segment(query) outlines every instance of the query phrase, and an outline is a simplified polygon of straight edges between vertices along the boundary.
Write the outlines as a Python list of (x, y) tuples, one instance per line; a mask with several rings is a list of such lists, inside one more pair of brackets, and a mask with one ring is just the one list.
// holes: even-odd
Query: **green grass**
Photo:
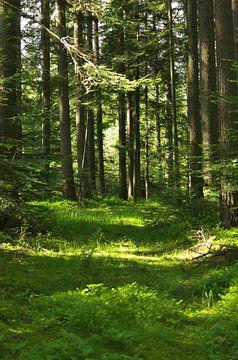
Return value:
[(50, 209), (46, 222), (49, 231), (32, 238), (24, 228), (19, 238), (12, 242), (8, 236), (2, 233), (0, 252), (0, 359), (9, 360), (14, 359), (99, 360), (180, 360), (193, 359), (230, 360), (238, 358), (238, 288), (237, 283), (238, 263), (216, 265), (206, 264), (194, 266), (185, 260), (187, 255), (186, 249), (196, 241), (192, 236), (188, 223), (196, 228), (202, 225), (211, 236), (222, 242), (235, 243), (237, 235), (237, 228), (226, 232), (213, 228), (214, 224), (201, 216), (202, 210), (180, 209), (174, 206), (154, 202), (134, 204), (112, 199), (99, 202), (89, 201), (82, 204), (63, 202), (32, 204)]

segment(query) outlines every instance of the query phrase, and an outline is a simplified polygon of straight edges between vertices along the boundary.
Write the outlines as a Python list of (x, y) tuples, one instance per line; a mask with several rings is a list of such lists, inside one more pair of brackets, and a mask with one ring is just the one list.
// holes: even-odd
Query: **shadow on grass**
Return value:
[(185, 340), (179, 328), (186, 325), (186, 320), (181, 314), (182, 305), (169, 294), (183, 278), (183, 270), (172, 264), (164, 265), (140, 262), (131, 259), (107, 257), (57, 256), (53, 257), (46, 254), (28, 253), (13, 251), (0, 254), (1, 263), (0, 268), (1, 278), (0, 319), (4, 325), (2, 329), (2, 349), (3, 359), (66, 359), (134, 359), (157, 360), (159, 352), (161, 360), (173, 360), (177, 353), (177, 359), (190, 359), (192, 351), (192, 345)]

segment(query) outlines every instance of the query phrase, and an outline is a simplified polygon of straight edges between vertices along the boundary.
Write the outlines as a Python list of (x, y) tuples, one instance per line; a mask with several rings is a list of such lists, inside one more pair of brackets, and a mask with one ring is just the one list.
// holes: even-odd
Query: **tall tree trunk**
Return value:
[[(51, 117), (50, 113), (51, 107), (51, 78), (50, 74), (51, 70), (50, 63), (50, 36), (48, 32), (45, 28), (50, 28), (50, 7), (49, 0), (41, 0), (41, 21), (43, 25), (41, 29), (41, 50), (42, 58), (41, 56), (42, 79), (42, 110), (43, 114), (42, 133), (42, 146), (44, 155), (48, 158), (50, 153), (50, 143), (51, 121)], [(47, 158), (47, 161), (45, 169), (46, 181), (49, 182), (49, 162)]]
[(171, 88), (169, 85), (167, 91), (166, 107), (165, 112), (166, 110), (165, 129), (165, 175), (167, 183), (168, 188), (170, 189), (173, 185), (173, 132), (173, 125), (171, 113), (171, 107), (172, 99)]
[(159, 109), (159, 89), (158, 84), (156, 84), (155, 89), (155, 104), (156, 130), (157, 151), (158, 161), (158, 176), (159, 184), (160, 184), (163, 178), (163, 167), (162, 162), (161, 143), (161, 123)]
[(21, 154), (22, 130), (20, 117), (21, 109), (21, 78), (20, 74), (21, 68), (21, 42), (20, 19), (20, 9), (21, 7), (20, 0), (10, 0), (6, 3), (0, 2), (0, 75), (1, 86), (0, 87), (0, 128), (1, 154), (6, 156), (10, 159), (13, 159), (17, 157)]
[[(60, 44), (58, 44), (58, 64), (59, 86), (59, 109), (60, 131), (60, 145), (62, 160), (63, 189), (63, 196), (68, 199), (75, 200), (76, 198), (73, 170), (72, 162), (71, 139), (70, 123), (69, 100), (68, 75), (68, 63), (67, 52), (65, 48)], [(66, 33), (65, 2), (65, 0), (56, 0), (56, 19), (57, 33), (60, 38), (65, 38), (67, 34)]]
[(134, 131), (134, 161), (133, 180), (133, 200), (136, 201), (140, 196), (140, 190), (141, 186), (140, 181), (140, 89), (141, 88), (137, 87), (134, 94), (133, 99), (135, 103), (134, 108), (135, 106)]
[[(213, 7), (213, 1), (199, 0), (199, 23), (200, 57), (200, 82), (201, 104), (201, 114), (203, 129), (203, 141), (204, 157), (207, 163), (204, 168), (209, 171), (206, 176), (210, 182), (211, 166), (218, 158), (218, 142), (219, 134), (218, 136), (217, 104), (212, 99), (217, 88), (216, 85), (216, 75), (215, 52), (214, 14)], [(215, 177), (212, 176), (213, 181), (211, 182), (214, 184)]]
[[(119, 197), (122, 199), (127, 200), (128, 196), (127, 181), (127, 176), (126, 147), (127, 143), (126, 136), (126, 98), (125, 91), (121, 90), (118, 95), (119, 115), (119, 125), (118, 123), (119, 131)], [(122, 25), (119, 32), (119, 39), (121, 55), (124, 56), (125, 54), (125, 41), (124, 26)], [(124, 62), (120, 62), (118, 68), (118, 72), (122, 74), (126, 74), (126, 70)], [(124, 16), (123, 12), (120, 16)]]
[(133, 200), (134, 196), (133, 189), (134, 191), (133, 185), (134, 165), (134, 130), (135, 114), (135, 110), (134, 105), (133, 96), (132, 92), (128, 92), (128, 106), (127, 110), (128, 128), (128, 198)]
[(175, 187), (178, 187), (180, 182), (179, 165), (179, 152), (178, 135), (177, 112), (177, 101), (176, 94), (175, 71), (175, 65), (174, 44), (173, 21), (172, 5), (171, 4), (172, 0), (167, 0), (168, 14), (169, 36), (169, 52), (170, 74), (170, 82), (172, 102), (173, 127), (173, 137), (174, 159), (174, 172), (173, 170), (174, 176), (174, 183)]
[[(94, 192), (96, 191), (96, 179), (95, 156), (95, 138), (94, 133), (95, 129), (94, 116), (94, 111), (92, 105), (92, 97), (88, 95), (88, 103), (89, 101), (87, 112), (87, 124), (88, 138), (87, 151), (88, 167), (90, 187), (91, 191)], [(92, 13), (89, 12), (87, 18), (87, 39), (88, 49), (92, 56), (93, 54), (93, 18)]]
[(237, 175), (232, 168), (231, 165), (236, 160), (237, 154), (237, 140), (233, 133), (237, 133), (237, 127), (235, 124), (234, 104), (233, 107), (227, 100), (232, 97), (235, 97), (237, 93), (237, 88), (235, 83), (230, 80), (235, 80), (235, 75), (232, 69), (231, 59), (234, 59), (234, 48), (233, 25), (231, 2), (231, 0), (215, 0), (215, 12), (217, 55), (218, 78), (219, 100), (218, 108), (219, 112), (220, 140), (222, 169), (221, 178), (220, 205), (221, 220), (224, 227), (227, 228), (237, 225), (237, 217), (238, 213), (237, 208), (237, 199), (238, 201), (237, 190), (233, 187), (237, 182)]
[(198, 66), (198, 45), (197, 22), (197, 3), (193, 0), (188, 0), (188, 71), (187, 80), (188, 92), (187, 97), (188, 115), (190, 139), (190, 159), (191, 193), (192, 197), (199, 198), (203, 198), (203, 186), (202, 163), (202, 138), (201, 121), (200, 112), (199, 89)]
[(149, 133), (148, 114), (148, 88), (146, 85), (145, 90), (145, 192), (146, 200), (150, 199), (149, 198)]
[[(77, 78), (77, 97), (75, 106), (76, 108), (75, 112), (76, 120), (77, 149), (77, 163), (78, 167), (79, 189), (79, 195), (80, 199), (84, 195), (88, 186), (86, 184), (86, 177), (84, 173), (85, 161), (86, 142), (85, 137), (86, 131), (85, 126), (86, 128), (85, 115), (86, 111), (85, 106), (83, 103), (83, 98), (85, 93), (85, 89), (82, 84), (81, 79), (81, 74), (83, 63), (82, 59), (79, 58), (75, 67), (75, 71)], [(84, 20), (82, 12), (78, 12), (75, 16), (74, 21), (74, 45), (77, 50), (83, 47), (83, 20)]]
[(238, 57), (238, 0), (232, 0), (232, 7), (233, 19), (234, 37), (235, 54), (235, 58), (237, 61)]
[(127, 189), (127, 185), (126, 164), (126, 99), (125, 92), (120, 90), (119, 95), (119, 197), (125, 200), (126, 200), (128, 196)]
[[(102, 91), (100, 87), (101, 86), (98, 86), (97, 91), (97, 134), (98, 156), (98, 161), (99, 183), (99, 194), (101, 195), (105, 195), (105, 185), (104, 164), (104, 160), (103, 139), (103, 122), (102, 101)], [(96, 17), (94, 21), (95, 25), (95, 48), (97, 64), (100, 64), (100, 59), (99, 38), (99, 27), (98, 20)]]

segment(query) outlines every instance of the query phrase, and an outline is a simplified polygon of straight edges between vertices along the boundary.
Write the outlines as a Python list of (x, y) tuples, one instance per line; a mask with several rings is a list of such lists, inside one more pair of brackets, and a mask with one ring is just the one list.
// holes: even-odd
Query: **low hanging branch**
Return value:
[[(81, 48), (76, 48), (72, 43), (71, 45), (69, 36), (61, 38), (54, 32), (44, 25), (41, 20), (34, 16), (26, 13), (26, 12), (11, 4), (6, 0), (0, 0), (1, 3), (19, 12), (22, 17), (28, 19), (44, 28), (55, 42), (64, 46), (74, 63), (76, 72), (79, 76), (86, 93), (86, 94), (95, 90), (95, 86), (107, 87), (109, 86), (117, 90), (132, 91), (141, 86), (147, 86), (152, 83), (154, 84), (157, 80), (148, 77), (144, 77), (138, 80), (130, 80), (124, 75), (113, 71), (105, 66), (96, 64), (91, 58), (92, 57)], [(77, 12), (78, 8), (85, 11), (93, 11), (96, 17), (98, 15), (100, 5), (92, 7), (92, 2), (90, 1), (85, 2), (80, 0), (77, 4)], [(69, 4), (75, 7), (75, 3), (68, 1)]]

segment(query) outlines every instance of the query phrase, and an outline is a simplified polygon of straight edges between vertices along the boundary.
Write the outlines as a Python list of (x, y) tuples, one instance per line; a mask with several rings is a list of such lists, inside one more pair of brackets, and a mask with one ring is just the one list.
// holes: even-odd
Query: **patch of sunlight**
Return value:
[(141, 218), (132, 217), (121, 216), (117, 216), (116, 218), (115, 216), (116, 223), (119, 223), (123, 225), (129, 225), (137, 227), (142, 227), (144, 226), (143, 221)]
[(166, 266), (167, 267), (171, 266), (172, 267), (179, 264), (180, 262), (171, 256), (169, 256), (166, 254), (159, 256), (142, 255), (138, 255), (124, 251), (125, 252), (115, 252), (99, 251), (101, 252), (96, 252), (92, 255), (95, 257), (105, 257), (117, 259), (129, 260), (140, 263), (150, 263), (154, 265)]

